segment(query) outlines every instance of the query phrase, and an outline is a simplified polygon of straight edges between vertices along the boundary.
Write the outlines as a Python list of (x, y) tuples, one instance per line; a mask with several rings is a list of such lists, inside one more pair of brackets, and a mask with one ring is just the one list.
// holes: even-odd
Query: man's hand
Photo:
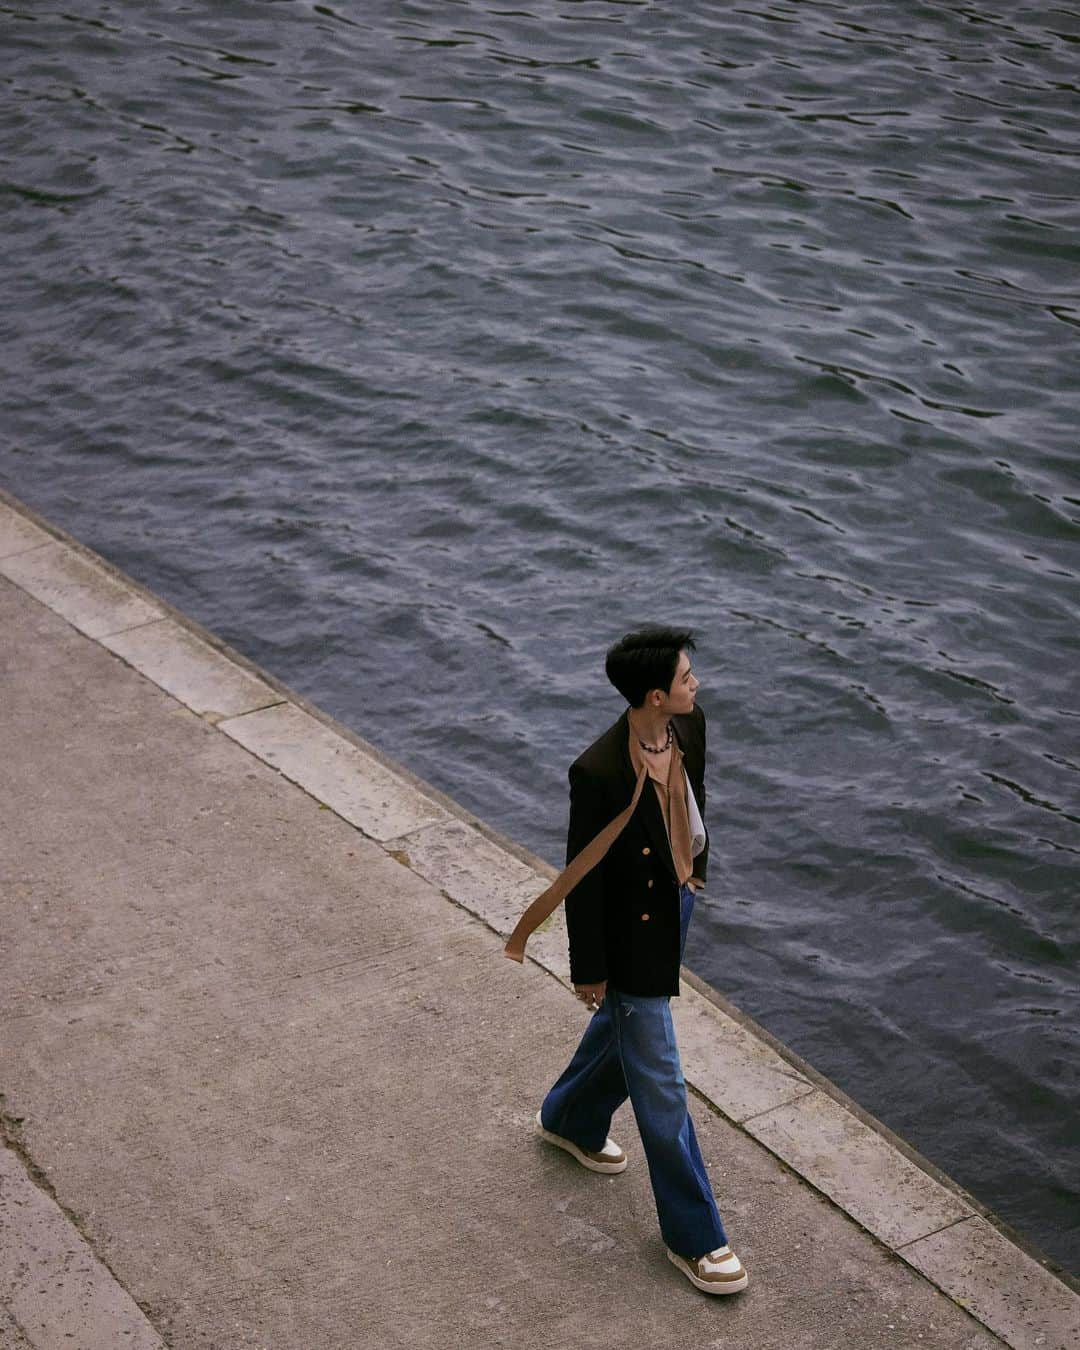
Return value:
[(584, 1003), (589, 1011), (596, 1011), (603, 1002), (605, 997), (607, 980), (594, 984), (583, 984), (574, 986), (575, 996)]

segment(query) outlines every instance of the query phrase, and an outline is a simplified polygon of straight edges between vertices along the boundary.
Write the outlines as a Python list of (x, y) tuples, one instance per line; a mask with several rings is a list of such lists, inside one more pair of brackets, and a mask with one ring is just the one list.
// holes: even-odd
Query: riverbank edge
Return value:
[[(0, 573), (324, 804), (504, 938), (527, 902), (556, 874), (553, 868), (380, 751), (172, 605), (9, 493), (0, 493)], [(1047, 1336), (1065, 1338), (1080, 1313), (1079, 1282), (799, 1056), (700, 978), (685, 970), (676, 1013), (688, 1085), (704, 1103), (749, 1135), (1010, 1346), (1048, 1345)], [(532, 940), (529, 958), (566, 986), (569, 982), (561, 913)]]

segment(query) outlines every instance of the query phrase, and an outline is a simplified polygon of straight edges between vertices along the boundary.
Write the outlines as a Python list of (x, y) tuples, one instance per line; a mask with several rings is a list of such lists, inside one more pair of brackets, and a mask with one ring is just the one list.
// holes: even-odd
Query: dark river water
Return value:
[(711, 882), (691, 936), (688, 963), (1059, 1261), (1080, 1266), (1077, 925), (1080, 836), (1080, 185), (1080, 8), (1074, 4), (652, 0), (149, 1), (0, 4), (0, 332), (4, 344), (0, 482), (511, 837), (561, 863), (568, 762), (621, 711), (601, 672), (606, 645), (645, 620), (691, 624), (710, 731)]

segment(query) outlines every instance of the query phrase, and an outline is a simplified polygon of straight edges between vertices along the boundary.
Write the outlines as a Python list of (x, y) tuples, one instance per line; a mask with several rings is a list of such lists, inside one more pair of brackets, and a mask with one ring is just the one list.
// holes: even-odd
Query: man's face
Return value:
[(666, 707), (659, 705), (659, 709), (673, 715), (689, 713), (694, 708), (695, 694), (700, 684), (692, 672), (690, 657), (685, 650), (680, 652), (675, 674), (666, 701)]

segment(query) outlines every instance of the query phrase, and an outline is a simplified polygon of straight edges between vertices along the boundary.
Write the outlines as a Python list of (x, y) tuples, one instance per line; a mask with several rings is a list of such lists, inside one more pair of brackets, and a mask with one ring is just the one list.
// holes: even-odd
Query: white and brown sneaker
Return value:
[(668, 1257), (677, 1268), (683, 1272), (696, 1287), (710, 1294), (724, 1295), (739, 1292), (747, 1287), (748, 1277), (744, 1268), (729, 1246), (724, 1245), (695, 1259), (680, 1256), (668, 1249)]
[(620, 1173), (627, 1168), (627, 1157), (618, 1145), (608, 1137), (601, 1151), (592, 1151), (583, 1149), (568, 1139), (546, 1130), (542, 1125), (540, 1110), (535, 1117), (536, 1131), (548, 1142), (566, 1151), (585, 1167), (594, 1172), (610, 1174)]

